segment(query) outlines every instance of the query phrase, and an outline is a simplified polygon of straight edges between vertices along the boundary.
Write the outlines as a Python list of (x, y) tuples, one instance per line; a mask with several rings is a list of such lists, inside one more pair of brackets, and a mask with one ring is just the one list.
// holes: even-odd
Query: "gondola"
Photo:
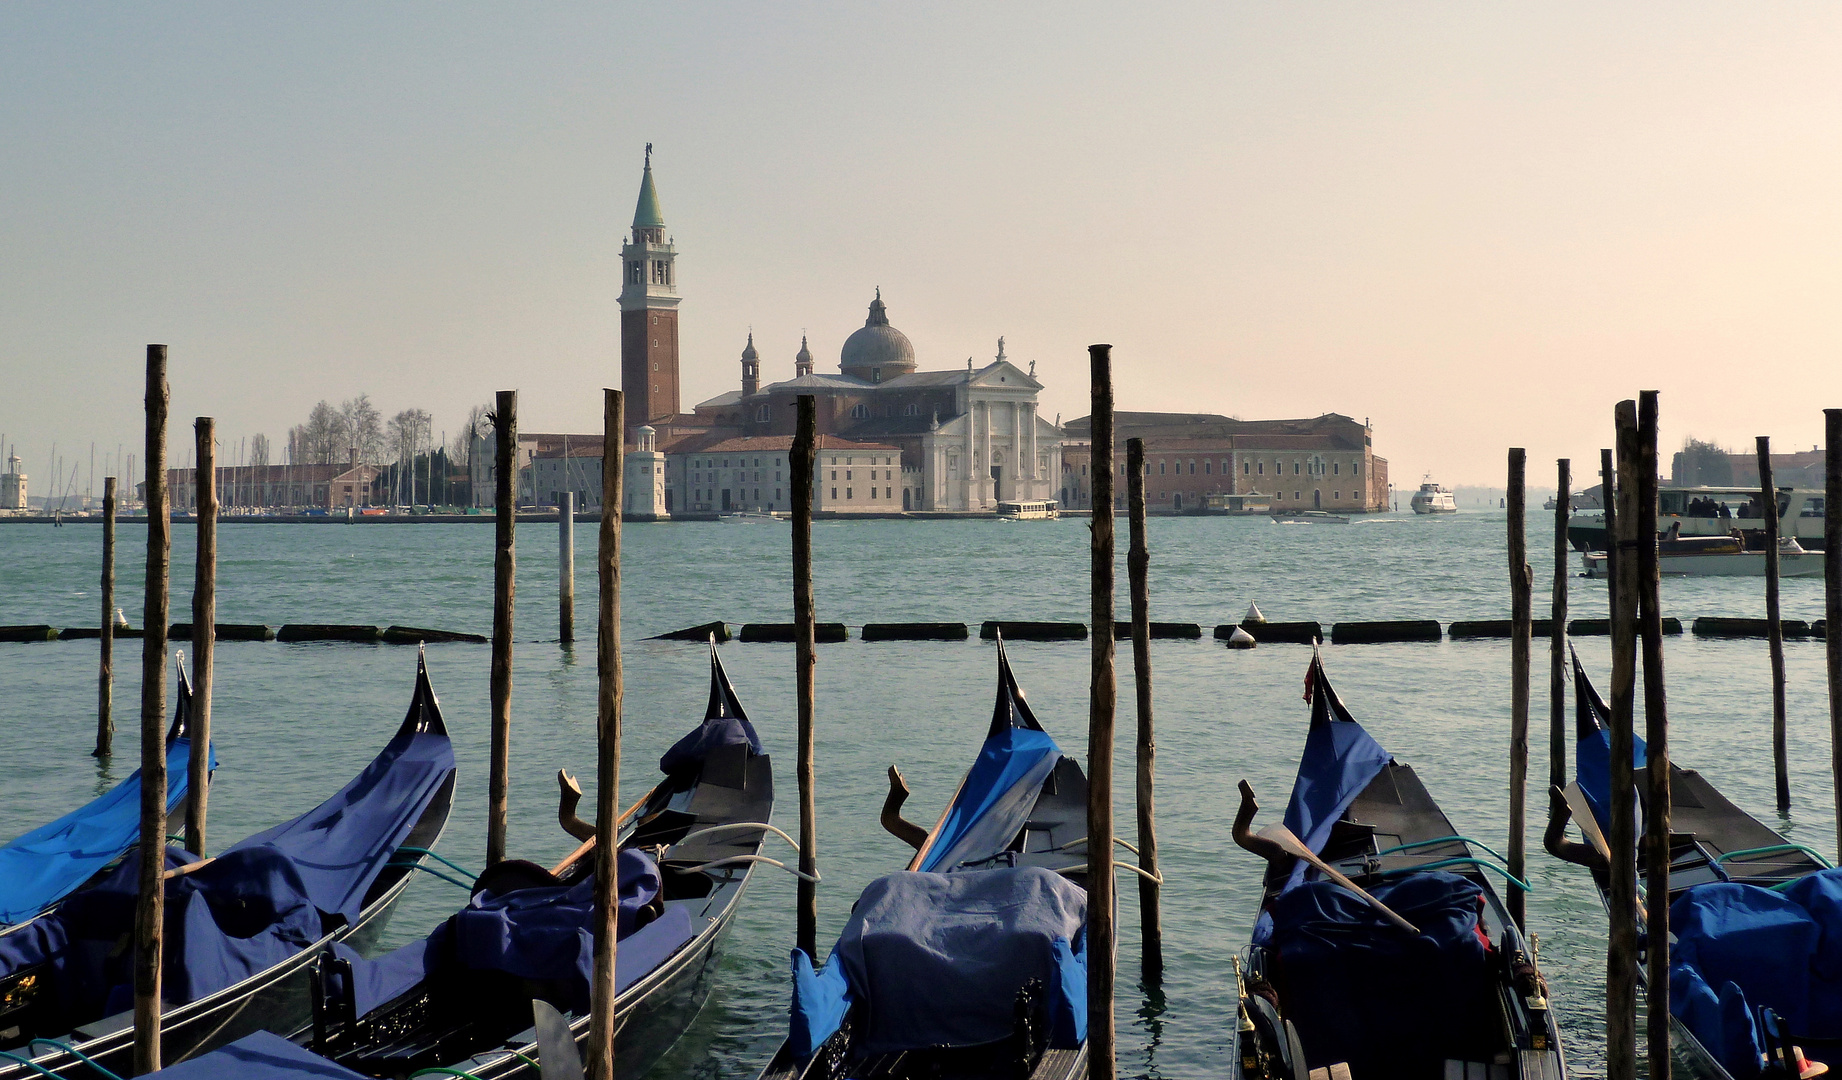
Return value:
[[(588, 838), (552, 870), (520, 859), (503, 862), (480, 875), (467, 906), (426, 937), (371, 961), (341, 949), (324, 959), (317, 974), (312, 1022), (289, 1033), (293, 1040), (345, 1069), (368, 1076), (399, 1077), (427, 1069), (485, 1080), (537, 1077), (537, 1037), (533, 1022), (533, 996), (571, 1014), (569, 1031), (577, 1042), (587, 1039), (596, 837), (585, 822), (570, 830)], [(712, 646), (710, 697), (704, 720), (661, 758), (662, 781), (623, 816), (618, 842), (617, 1065), (622, 1076), (640, 1076), (669, 1049), (700, 1009), (709, 992), (720, 949), (756, 863), (774, 861), (760, 854), (767, 833), (773, 806), (773, 768)]]
[(899, 820), (900, 774), (891, 769), (893, 811), (885, 808), (885, 825), (917, 848), (906, 871), (881, 877), (867, 886), (821, 972), (804, 950), (794, 949), (792, 1030), (761, 1076), (763, 1080), (980, 1080), (999, 1077), (1035, 1080), (1076, 1080), (1086, 1076), (1086, 779), (1077, 761), (1064, 755), (1035, 718), (1015, 681), (1000, 640), (997, 703), (981, 752), (935, 827), (927, 832)]
[[(8, 933), (50, 909), (60, 900), (101, 875), (139, 840), (141, 772), (138, 768), (110, 790), (89, 803), (0, 847), (0, 934)], [(168, 785), (168, 832), (182, 820), (191, 745), (189, 727), (192, 695), (182, 655), (176, 657), (177, 695), (174, 719), (165, 738)], [(217, 763), (214, 751), (208, 763), (215, 770)]]
[[(1811, 1061), (1842, 1062), (1842, 917), (1842, 876), (1817, 851), (1791, 841), (1736, 806), (1698, 772), (1672, 764), (1670, 768), (1670, 929), (1672, 936), (1670, 992), (1673, 1057), (1688, 1075), (1726, 1080), (1815, 1075)], [(1607, 708), (1575, 655), (1576, 778), (1563, 799), (1586, 844), (1567, 842), (1565, 817), (1550, 827), (1544, 844), (1556, 857), (1587, 867), (1609, 911), (1610, 744)], [(1636, 806), (1648, 799), (1645, 743), (1633, 734)], [(1639, 844), (1639, 881), (1644, 880), (1644, 849)], [(1641, 985), (1647, 974), (1641, 963), (1636, 973)]]
[(1241, 1080), (1563, 1080), (1566, 1074), (1559, 1034), (1534, 953), (1513, 922), (1484, 871), (1507, 874), (1487, 859), (1494, 851), (1458, 834), (1410, 766), (1398, 762), (1354, 720), (1326, 678), (1321, 658), (1314, 653), (1305, 682), (1312, 718), (1283, 826), (1250, 833), (1257, 805), (1244, 781), (1234, 840), (1268, 859), (1263, 898), (1252, 941), (1240, 959), (1234, 1057)]
[[(453, 752), (424, 661), (419, 658), (415, 691), (407, 715), (388, 744), (358, 776), (317, 808), (201, 860), (173, 845), (166, 848), (166, 923), (161, 1036), (164, 1061), (173, 1064), (261, 1029), (299, 1025), (309, 1015), (308, 970), (319, 952), (337, 943), (361, 949), (376, 941), (396, 900), (446, 825), (456, 780)], [(132, 1071), (132, 936), (139, 856), (131, 852), (116, 871), (0, 941), (0, 1049), (11, 1055), (0, 1064), (3, 1080), (50, 1074), (91, 1078), (91, 1061), (121, 1076)]]

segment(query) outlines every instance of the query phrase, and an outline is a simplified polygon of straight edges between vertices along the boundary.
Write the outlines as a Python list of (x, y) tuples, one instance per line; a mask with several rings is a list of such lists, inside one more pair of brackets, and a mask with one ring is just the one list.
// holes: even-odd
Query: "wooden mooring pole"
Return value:
[(816, 874), (816, 803), (814, 765), (815, 737), (815, 647), (816, 625), (812, 577), (812, 510), (816, 453), (816, 396), (799, 394), (796, 401), (796, 430), (789, 457), (793, 515), (791, 526), (797, 710), (797, 775), (800, 804), (799, 865), (801, 873), (797, 886), (796, 945), (818, 963), (816, 942), (817, 902), (813, 878)]
[(1612, 652), (1610, 759), (1609, 770), (1610, 806), (1609, 931), (1606, 985), (1607, 1080), (1635, 1080), (1637, 971), (1636, 892), (1637, 867), (1633, 777), (1634, 711), (1635, 706), (1637, 581), (1624, 556), (1635, 548), (1637, 520), (1638, 427), (1635, 401), (1625, 399), (1616, 405), (1617, 457), (1616, 512), (1608, 510), (1608, 518), (1618, 524), (1607, 549), (1613, 554), (1615, 592), (1610, 625)]
[(1639, 399), (1639, 432), (1635, 527), (1628, 531), (1637, 538), (1635, 572), (1644, 673), (1647, 757), (1647, 792), (1645, 832), (1647, 987), (1647, 1045), (1650, 1080), (1670, 1080), (1670, 1023), (1669, 912), (1671, 788), (1669, 772), (1668, 728), (1660, 612), (1657, 515), (1658, 391), (1643, 391)]
[(505, 859), (509, 785), (509, 744), (511, 709), (515, 580), (515, 532), (518, 484), (516, 390), (498, 391), (493, 421), (496, 438), (495, 546), (494, 615), (490, 674), (491, 734), (487, 851), (486, 864), (490, 867)]
[[(617, 989), (616, 972), (618, 897), (617, 866), (620, 804), (619, 797), (624, 682), (620, 642), (621, 507), (623, 474), (624, 404), (622, 390), (604, 389), (604, 447), (602, 481), (602, 511), (598, 533), (597, 562), (599, 593), (597, 628), (598, 704), (597, 749), (596, 833), (601, 840), (596, 853), (594, 952), (588, 1073), (591, 1080), (614, 1080)], [(564, 641), (572, 639), (570, 607), (564, 607)], [(565, 530), (569, 526), (574, 493), (565, 495)], [(566, 530), (564, 539), (573, 556), (573, 545)], [(573, 574), (566, 572), (565, 581), (572, 584)], [(564, 594), (572, 599), (573, 587)]]
[(1777, 805), (1780, 814), (1789, 812), (1791, 801), (1788, 774), (1788, 741), (1786, 699), (1786, 681), (1781, 618), (1778, 503), (1770, 457), (1770, 440), (1766, 435), (1755, 438), (1760, 481), (1760, 509), (1764, 527), (1765, 561), (1765, 593), (1772, 685), (1773, 718), (1772, 739)]
[(141, 765), (138, 887), (134, 933), (134, 1074), (145, 1074), (161, 1068), (161, 1005), (167, 793), (164, 736), (166, 682), (165, 671), (169, 610), (170, 520), (166, 471), (166, 425), (170, 397), (166, 376), (166, 345), (147, 346), (145, 405), (146, 424), (145, 449), (147, 527), (140, 746)]
[(1568, 734), (1565, 709), (1567, 672), (1566, 631), (1570, 559), (1567, 526), (1571, 512), (1570, 497), (1571, 486), (1570, 459), (1557, 459), (1558, 493), (1554, 524), (1554, 565), (1551, 604), (1550, 659), (1550, 706), (1549, 755), (1550, 829), (1563, 818), (1564, 803), (1557, 793), (1567, 784), (1566, 765)]
[[(1508, 868), (1514, 878), (1526, 881), (1526, 780), (1529, 752), (1528, 747), (1532, 620), (1532, 573), (1527, 561), (1526, 534), (1526, 450), (1512, 447), (1508, 452), (1508, 557), (1512, 604), (1511, 634), (1512, 686), (1510, 746)], [(1525, 927), (1526, 894), (1512, 882), (1508, 890), (1508, 909), (1519, 930)]]
[[(566, 645), (574, 643), (574, 570), (575, 552), (574, 548), (575, 494), (571, 491), (562, 493), (561, 504), (559, 508), (559, 641)], [(607, 460), (604, 456), (604, 492), (606, 487)], [(609, 504), (603, 502), (605, 519)], [(618, 517), (618, 504), (614, 504), (615, 516)]]
[(1158, 853), (1155, 826), (1155, 747), (1149, 613), (1147, 514), (1144, 484), (1144, 440), (1134, 437), (1127, 442), (1129, 543), (1128, 568), (1137, 717), (1136, 768), (1137, 833), (1140, 867), (1145, 873), (1139, 880), (1142, 939), (1142, 975), (1147, 984), (1158, 983), (1163, 967)]
[(1116, 950), (1112, 772), (1117, 694), (1114, 635), (1115, 511), (1115, 459), (1110, 344), (1090, 345), (1091, 389), (1092, 532), (1091, 567), (1091, 661), (1087, 824), (1089, 952), (1088, 995), (1089, 1074), (1095, 1080), (1114, 1080), (1116, 1074), (1114, 1002), (1116, 975)]
[(1618, 474), (1614, 464), (1614, 452), (1604, 448), (1600, 452), (1602, 487), (1601, 501), (1603, 505), (1606, 536), (1605, 564), (1608, 618), (1614, 625), (1618, 619), (1617, 600), (1617, 574), (1620, 558), (1617, 541), (1618, 534), (1617, 499)]
[(202, 858), (206, 853), (206, 824), (210, 774), (209, 768), (215, 633), (215, 574), (217, 558), (216, 530), (218, 507), (216, 488), (214, 418), (198, 417), (195, 423), (197, 463), (194, 480), (197, 537), (194, 587), (192, 601), (193, 695), (185, 822), (186, 849)]
[[(1827, 512), (1824, 525), (1825, 607), (1825, 642), (1828, 684), (1833, 786), (1839, 854), (1842, 858), (1842, 631), (1830, 629), (1842, 627), (1842, 512)], [(1825, 409), (1826, 508), (1842, 508), (1842, 409)]]
[(101, 577), (101, 606), (97, 736), (93, 756), (107, 759), (112, 753), (113, 652), (115, 621), (115, 558), (117, 477), (107, 476), (104, 480), (103, 562)]

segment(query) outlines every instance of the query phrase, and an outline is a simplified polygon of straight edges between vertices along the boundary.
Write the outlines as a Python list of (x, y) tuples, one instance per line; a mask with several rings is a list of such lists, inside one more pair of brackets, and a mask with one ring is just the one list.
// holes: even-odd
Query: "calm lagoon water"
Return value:
[[(1299, 696), (1309, 648), (1279, 645), (1233, 652), (1209, 639), (1155, 644), (1159, 841), (1165, 864), (1166, 976), (1158, 989), (1140, 985), (1134, 889), (1122, 884), (1120, 1051), (1126, 1075), (1196, 1078), (1224, 1074), (1233, 1007), (1230, 959), (1250, 934), (1261, 870), (1227, 835), (1242, 777), (1263, 797), (1263, 823), (1281, 814), (1309, 714)], [(1263, 519), (1163, 518), (1151, 525), (1153, 618), (1214, 624), (1236, 621), (1251, 601), (1273, 619), (1507, 618), (1504, 516), (1498, 510), (1427, 519), (1385, 514), (1342, 527), (1280, 526)], [(818, 749), (821, 939), (835, 935), (864, 884), (903, 863), (908, 850), (877, 825), (888, 764), (900, 764), (913, 790), (908, 816), (931, 822), (970, 762), (989, 719), (996, 651), (984, 642), (868, 644), (854, 640), (818, 652)], [(415, 650), (402, 647), (220, 643), (213, 719), (221, 766), (213, 791), (210, 835), (216, 847), (310, 807), (359, 770), (397, 725), (412, 688)], [(492, 529), (481, 525), (287, 526), (226, 523), (220, 530), (220, 622), (359, 622), (491, 632)], [(821, 523), (814, 528), (819, 618), (830, 621), (1087, 619), (1087, 522), (1060, 522), (888, 521)], [(644, 638), (695, 623), (791, 620), (789, 544), (784, 525), (632, 524), (624, 531), (625, 791), (634, 796), (653, 782), (658, 754), (700, 717), (707, 687), (704, 647)], [(1327, 669), (1353, 713), (1399, 758), (1414, 764), (1459, 830), (1498, 846), (1507, 832), (1508, 643), (1446, 643), (1325, 647)], [(1769, 667), (1764, 643), (1699, 641), (1685, 635), (1666, 644), (1673, 750), (1743, 806), (1802, 842), (1833, 851), (1822, 644), (1787, 644), (1794, 811), (1780, 820), (1771, 806)], [(556, 643), (556, 525), (520, 527), (510, 849), (521, 857), (554, 861), (574, 845), (554, 822), (557, 768), (594, 780), (593, 525), (576, 535), (581, 638), (572, 650)], [(118, 646), (116, 758), (94, 762), (95, 642), (0, 645), (0, 741), (8, 768), (0, 836), (14, 836), (92, 797), (135, 767), (140, 648), (133, 640)], [(784, 1034), (794, 895), (791, 878), (764, 868), (736, 920), (714, 997), (654, 1076), (752, 1077)], [(1601, 1075), (1605, 916), (1585, 875), (1539, 850), (1548, 707), (1545, 641), (1537, 640), (1533, 699), (1529, 918), (1562, 1013), (1571, 1067), (1578, 1076)], [(0, 526), (0, 623), (96, 624), (98, 527)], [(463, 769), (460, 799), (439, 850), (471, 868), (483, 861), (489, 647), (436, 644), (427, 654)], [(725, 663), (780, 770), (778, 824), (795, 831), (792, 646), (725, 645)], [(1085, 757), (1089, 649), (1085, 643), (1015, 643), (1012, 662), (1038, 716), (1068, 752)], [(1763, 615), (1760, 579), (1664, 580), (1666, 615)], [(392, 921), (389, 946), (425, 933), (465, 897), (431, 876), (414, 883)], [(1123, 836), (1133, 833), (1131, 654), (1122, 649), (1117, 816)], [(137, 626), (144, 551), (140, 528), (123, 525), (117, 593)], [(1533, 514), (1537, 617), (1547, 615), (1552, 516)], [(189, 618), (192, 533), (176, 527), (174, 619)], [(1785, 617), (1821, 617), (1821, 580), (1784, 582)], [(1603, 616), (1603, 583), (1571, 578), (1573, 615)], [(1603, 688), (1610, 661), (1606, 638), (1581, 639), (1580, 654)], [(1119, 617), (1125, 618), (1122, 522)]]

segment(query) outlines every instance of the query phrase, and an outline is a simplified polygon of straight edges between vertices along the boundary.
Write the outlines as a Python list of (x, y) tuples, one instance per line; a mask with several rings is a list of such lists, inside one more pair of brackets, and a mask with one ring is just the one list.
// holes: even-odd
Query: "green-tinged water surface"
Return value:
[[(1510, 603), (1501, 511), (1428, 518), (1386, 514), (1342, 526), (1278, 526), (1263, 518), (1156, 518), (1150, 525), (1153, 619), (1203, 623), (1204, 640), (1154, 642), (1160, 847), (1164, 862), (1165, 979), (1155, 991), (1140, 983), (1135, 889), (1122, 878), (1119, 1023), (1124, 1074), (1196, 1078), (1225, 1074), (1233, 1010), (1231, 958), (1247, 941), (1258, 900), (1261, 866), (1228, 839), (1238, 779), (1247, 778), (1263, 798), (1263, 822), (1281, 815), (1309, 715), (1300, 695), (1309, 647), (1280, 645), (1231, 652), (1207, 636), (1256, 601), (1271, 620), (1507, 618)], [(908, 850), (878, 827), (887, 765), (899, 763), (914, 793), (907, 816), (931, 823), (970, 763), (990, 717), (996, 651), (975, 637), (981, 619), (1087, 620), (1090, 608), (1087, 522), (918, 521), (821, 522), (813, 528), (818, 618), (828, 621), (963, 621), (974, 625), (975, 641), (821, 645), (816, 673), (821, 940), (834, 936), (865, 883), (903, 864)], [(311, 807), (358, 771), (399, 723), (413, 685), (415, 650), (404, 647), (221, 642), (212, 714), (221, 767), (211, 795), (213, 848)], [(399, 624), (491, 633), (493, 529), (483, 525), (367, 526), (226, 524), (220, 528), (219, 622)], [(708, 684), (703, 646), (645, 638), (709, 620), (787, 622), (792, 616), (787, 526), (660, 523), (625, 527), (622, 614), (626, 683), (623, 791), (630, 801), (653, 782), (658, 754), (701, 717)], [(1459, 830), (1498, 846), (1506, 832), (1510, 649), (1506, 640), (1325, 647), (1327, 668), (1353, 714), (1422, 778)], [(1792, 839), (1834, 850), (1822, 643), (1787, 644), (1793, 812), (1781, 819), (1772, 807), (1769, 664), (1763, 641), (1667, 640), (1673, 756)], [(593, 789), (595, 708), (594, 525), (576, 533), (579, 639), (573, 650), (556, 643), (557, 526), (520, 526), (509, 847), (519, 857), (554, 861), (574, 845), (555, 823), (555, 770), (567, 767)], [(97, 643), (0, 644), (0, 742), (8, 768), (0, 836), (13, 837), (91, 798), (136, 766), (141, 642), (117, 642), (115, 758), (94, 762)], [(763, 867), (734, 925), (712, 1000), (655, 1076), (752, 1077), (785, 1033), (794, 879)], [(1601, 1074), (1605, 916), (1585, 874), (1540, 852), (1547, 756), (1547, 642), (1536, 640), (1532, 701), (1529, 927), (1538, 935), (1576, 1075)], [(96, 625), (101, 530), (93, 525), (0, 525), (0, 624)], [(427, 651), (462, 770), (457, 806), (439, 851), (475, 869), (484, 858), (489, 646), (444, 644)], [(791, 645), (725, 645), (725, 662), (779, 769), (777, 823), (796, 832), (794, 665)], [(1015, 643), (1012, 663), (1038, 717), (1068, 753), (1086, 759), (1090, 652), (1087, 643)], [(1762, 579), (1664, 579), (1665, 615), (1763, 615)], [(462, 890), (428, 876), (415, 881), (395, 915), (386, 944), (421, 936), (466, 898)], [(1123, 643), (1115, 787), (1120, 835), (1134, 835), (1131, 652)], [(141, 624), (143, 526), (123, 523), (117, 588), (120, 605)], [(1552, 515), (1532, 514), (1537, 618), (1548, 615)], [(190, 620), (192, 531), (175, 526), (173, 621)], [(1821, 579), (1783, 582), (1786, 618), (1821, 618)], [(1572, 614), (1604, 616), (1604, 584), (1572, 577)], [(1602, 689), (1610, 663), (1607, 638), (1576, 642)], [(1125, 619), (1124, 522), (1120, 523), (1119, 618)]]

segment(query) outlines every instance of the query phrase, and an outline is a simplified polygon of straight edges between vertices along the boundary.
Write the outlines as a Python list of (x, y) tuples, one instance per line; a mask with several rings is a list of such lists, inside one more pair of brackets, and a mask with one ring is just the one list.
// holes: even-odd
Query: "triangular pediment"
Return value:
[(1020, 388), (1040, 391), (1044, 386), (1025, 371), (1007, 360), (998, 360), (972, 374), (969, 385), (984, 388)]

